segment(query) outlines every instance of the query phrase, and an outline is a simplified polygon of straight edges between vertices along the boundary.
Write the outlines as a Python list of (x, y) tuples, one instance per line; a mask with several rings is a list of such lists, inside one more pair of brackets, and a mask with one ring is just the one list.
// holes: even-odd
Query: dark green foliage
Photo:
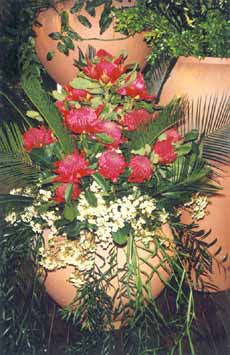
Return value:
[(230, 57), (229, 47), (230, 25), (229, 12), (230, 14), (229, 1), (165, 1), (146, 0), (144, 1), (138, 1), (138, 6), (131, 9), (126, 9), (122, 11), (117, 11), (118, 23), (117, 30), (126, 34), (130, 34), (142, 31), (147, 30), (146, 38), (148, 43), (152, 48), (152, 52), (149, 58), (151, 63), (155, 63), (164, 58), (193, 55), (199, 57), (209, 56), (220, 57)]

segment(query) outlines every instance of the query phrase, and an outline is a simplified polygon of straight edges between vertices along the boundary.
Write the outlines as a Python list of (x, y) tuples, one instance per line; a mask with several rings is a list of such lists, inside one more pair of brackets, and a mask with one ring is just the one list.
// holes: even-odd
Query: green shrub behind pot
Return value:
[(230, 47), (229, 43), (230, 33), (229, 4), (224, 1), (178, 1), (176, 2), (166, 1), (143, 0), (145, 1), (139, 1), (137, 7), (130, 9), (126, 9), (115, 13), (118, 19), (117, 26), (117, 30), (126, 34), (132, 34), (140, 31), (147, 30), (146, 38), (149, 44), (152, 48), (152, 53), (150, 56), (150, 62), (154, 62), (158, 59), (164, 57), (192, 56), (201, 57), (209, 56), (216, 57), (230, 57)]

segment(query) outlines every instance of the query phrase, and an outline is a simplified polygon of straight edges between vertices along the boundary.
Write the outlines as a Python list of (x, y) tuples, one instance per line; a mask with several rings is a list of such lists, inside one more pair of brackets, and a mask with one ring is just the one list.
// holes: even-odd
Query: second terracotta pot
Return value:
[[(35, 41), (36, 51), (41, 62), (52, 78), (58, 83), (62, 85), (69, 83), (75, 77), (78, 69), (73, 65), (74, 59), (78, 59), (78, 46), (86, 54), (89, 45), (93, 47), (97, 50), (103, 48), (113, 55), (117, 55), (119, 51), (123, 50), (127, 51), (128, 55), (127, 63), (139, 63), (142, 68), (144, 65), (146, 56), (151, 52), (144, 40), (144, 33), (138, 33), (133, 36), (127, 37), (119, 33), (115, 32), (114, 23), (101, 35), (100, 33), (99, 20), (104, 7), (103, 5), (96, 8), (96, 16), (92, 18), (84, 9), (76, 14), (71, 14), (70, 10), (74, 2), (70, 0), (56, 5), (57, 11), (51, 8), (45, 11), (41, 11), (37, 18), (38, 22), (42, 25), (34, 28), (36, 35)], [(69, 25), (85, 40), (81, 41), (74, 41), (75, 46), (75, 50), (70, 52), (68, 56), (66, 56), (57, 50), (57, 41), (50, 38), (49, 34), (53, 32), (59, 32), (61, 27), (61, 22), (59, 14), (62, 11), (67, 11), (69, 16)], [(77, 15), (81, 15), (86, 16), (92, 25), (92, 27), (88, 28), (82, 25), (77, 19)], [(114, 1), (114, 6), (133, 6), (136, 2), (132, 0), (131, 2), (125, 1), (120, 4)], [(55, 55), (51, 61), (47, 61), (47, 53), (54, 51)]]
[[(189, 101), (193, 101), (194, 107), (194, 116), (196, 113), (196, 109), (198, 101), (201, 97), (203, 102), (208, 97), (217, 95), (219, 101), (223, 94), (230, 95), (230, 59), (206, 58), (202, 60), (192, 57), (180, 57), (177, 62), (163, 88), (160, 100), (160, 104), (165, 105), (175, 96), (182, 96), (186, 95)], [(223, 265), (221, 262), (226, 255), (230, 255), (230, 166), (224, 166), (223, 176), (219, 181), (222, 188), (221, 195), (212, 198), (207, 209), (207, 215), (205, 219), (200, 221), (199, 226), (203, 229), (207, 231), (211, 229), (211, 232), (206, 241), (211, 242), (217, 237), (217, 242), (210, 250), (214, 253), (221, 247), (221, 251), (213, 262), (212, 271), (209, 276), (204, 280), (214, 284), (220, 292), (222, 290), (230, 289), (230, 261), (229, 257)], [(191, 217), (185, 212), (182, 216), (182, 221), (186, 223), (191, 222)], [(207, 290), (212, 291), (209, 287)], [(229, 112), (225, 114), (229, 115)]]

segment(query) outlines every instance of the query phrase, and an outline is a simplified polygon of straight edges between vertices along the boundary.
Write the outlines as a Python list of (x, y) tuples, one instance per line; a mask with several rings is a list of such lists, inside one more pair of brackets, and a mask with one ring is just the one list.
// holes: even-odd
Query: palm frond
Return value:
[(64, 127), (62, 122), (61, 117), (58, 111), (50, 98), (42, 87), (40, 82), (38, 78), (34, 75), (24, 75), (22, 78), (22, 86), (26, 94), (32, 103), (40, 113), (54, 133), (57, 138), (65, 153), (70, 153), (73, 149), (73, 145), (70, 137)]
[(225, 164), (230, 164), (230, 94), (223, 94), (222, 96), (200, 97), (198, 98), (197, 102), (192, 102), (186, 107), (185, 114), (185, 119), (179, 127), (180, 132), (184, 135), (187, 132), (195, 129), (199, 131), (200, 135), (204, 135), (204, 143), (203, 154), (204, 158), (214, 162)]
[(147, 71), (146, 78), (147, 85), (150, 92), (156, 95), (156, 102), (158, 102), (161, 94), (162, 89), (172, 70), (176, 63), (176, 58), (161, 58), (155, 62), (154, 65), (151, 65), (149, 71)]
[(22, 137), (21, 131), (16, 123), (3, 123), (0, 127), (0, 182), (5, 188), (15, 186), (19, 187), (29, 183), (33, 183), (38, 180), (39, 174), (39, 169), (33, 165), (29, 156), (26, 152), (23, 146)]

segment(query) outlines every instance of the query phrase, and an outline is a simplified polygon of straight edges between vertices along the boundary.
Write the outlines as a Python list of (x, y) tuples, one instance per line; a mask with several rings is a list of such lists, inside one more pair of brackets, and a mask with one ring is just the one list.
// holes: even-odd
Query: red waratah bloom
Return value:
[(99, 50), (96, 54), (96, 56), (99, 60), (99, 62), (94, 64), (88, 62), (88, 65), (82, 68), (82, 70), (85, 74), (91, 78), (96, 80), (100, 80), (104, 83), (106, 84), (110, 82), (113, 83), (126, 71), (126, 67), (122, 64), (124, 60), (123, 55), (116, 59), (113, 59), (112, 55), (107, 52), (104, 50)]
[(67, 156), (64, 159), (54, 163), (54, 165), (57, 169), (54, 171), (58, 176), (54, 178), (53, 182), (74, 183), (78, 183), (82, 177), (89, 175), (93, 173), (93, 170), (92, 170), (88, 168), (89, 164), (85, 159), (85, 157), (84, 153), (79, 154), (75, 149), (74, 153)]
[(111, 180), (114, 182), (116, 182), (119, 176), (123, 173), (125, 168), (127, 165), (122, 155), (114, 151), (110, 150), (103, 152), (98, 161), (99, 169), (99, 173), (106, 178)]
[[(129, 96), (133, 98), (147, 100), (152, 100), (156, 97), (153, 95), (149, 95), (147, 92), (147, 88), (144, 79), (143, 75), (140, 73), (138, 73), (136, 79), (128, 85), (126, 87), (120, 88), (117, 92), (121, 95), (125, 96)], [(128, 80), (131, 78), (127, 77), (126, 81), (130, 81)]]
[(139, 110), (134, 110), (130, 112), (124, 116), (124, 120), (120, 123), (124, 126), (130, 131), (136, 130), (140, 125), (146, 123), (152, 119), (153, 119), (153, 116), (148, 112), (144, 109), (137, 109)]
[(143, 156), (134, 156), (131, 160), (129, 164), (129, 166), (131, 169), (131, 173), (128, 178), (129, 183), (130, 182), (139, 183), (145, 182), (143, 181), (148, 180), (151, 178), (152, 174), (153, 171), (151, 162), (147, 157)]
[[(57, 203), (60, 203), (65, 202), (65, 192), (68, 185), (68, 183), (64, 183), (66, 184), (62, 184), (56, 188), (55, 193), (55, 198), (54, 198)], [(73, 188), (71, 198), (71, 200), (76, 200), (80, 194), (81, 192), (80, 188), (79, 188), (78, 184), (73, 184)]]
[(52, 131), (50, 129), (46, 130), (45, 126), (41, 126), (37, 128), (31, 128), (26, 132), (23, 135), (23, 139), (25, 148), (27, 152), (30, 152), (32, 149), (37, 148), (41, 148), (44, 146), (54, 143), (56, 139), (53, 135)]
[(171, 163), (176, 160), (177, 156), (175, 152), (173, 144), (168, 140), (165, 140), (161, 141), (157, 141), (154, 146), (153, 149), (153, 153), (157, 155), (158, 157), (158, 163), (161, 164), (166, 165)]
[(123, 142), (122, 135), (122, 131), (118, 124), (114, 122), (110, 121), (103, 121), (101, 125), (101, 132), (99, 133), (104, 133), (110, 137), (113, 138), (113, 142), (110, 144), (106, 144), (107, 147), (117, 147)]
[(64, 86), (64, 88), (65, 92), (66, 90), (67, 95), (65, 99), (65, 100), (70, 101), (80, 101), (80, 102), (86, 99), (87, 100), (89, 100), (91, 97), (90, 93), (88, 91), (80, 89), (75, 89), (70, 86), (71, 85), (68, 85)]
[(100, 131), (101, 121), (98, 117), (97, 113), (92, 108), (86, 107), (82, 107), (78, 109), (71, 109), (67, 115), (65, 117), (65, 122), (68, 127), (72, 132), (80, 134), (83, 133), (93, 133), (98, 132)]
[(164, 132), (165, 136), (166, 134), (166, 140), (172, 142), (170, 143), (175, 143), (181, 140), (182, 138), (181, 136), (175, 128), (172, 128)]

